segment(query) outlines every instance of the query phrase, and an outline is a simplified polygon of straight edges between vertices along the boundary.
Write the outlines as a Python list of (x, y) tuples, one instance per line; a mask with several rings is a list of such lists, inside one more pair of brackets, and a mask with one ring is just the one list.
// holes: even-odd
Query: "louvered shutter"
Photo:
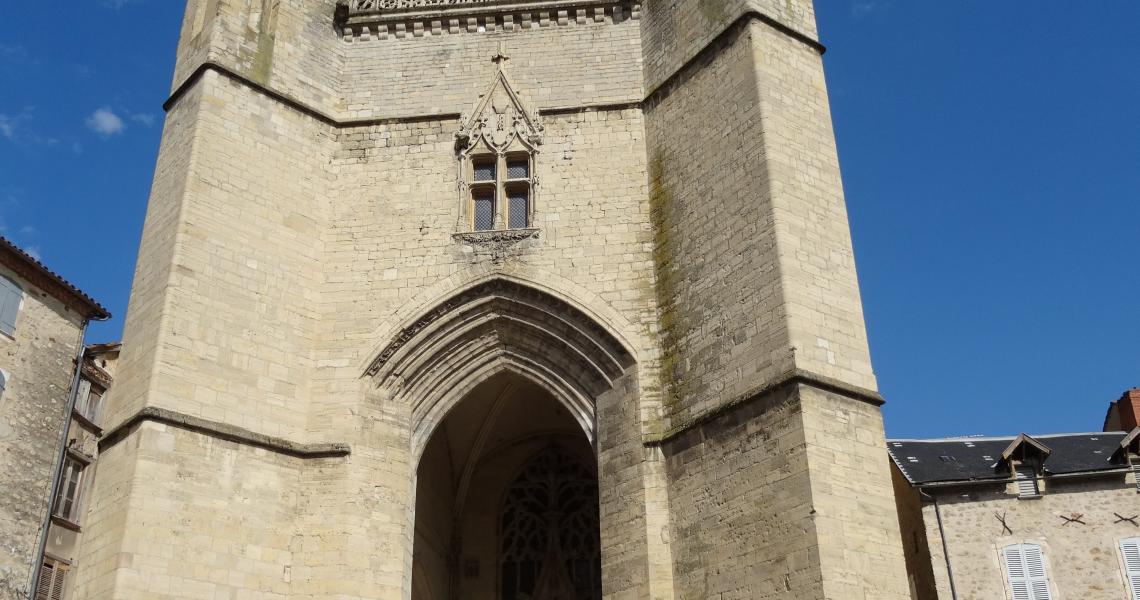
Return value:
[(79, 414), (89, 418), (89, 401), (91, 386), (91, 382), (85, 379), (81, 379), (76, 392), (75, 409)]
[(1051, 592), (1041, 548), (1035, 545), (1025, 544), (1010, 546), (1003, 549), (1003, 555), (1006, 565), (1010, 588), (1013, 600), (1052, 600)]
[(68, 565), (56, 561), (48, 560), (43, 563), (36, 591), (36, 600), (62, 600), (66, 575), (68, 569)]
[(36, 592), (36, 600), (51, 600), (52, 583), (55, 572), (55, 566), (51, 563), (44, 563), (42, 566)]
[(0, 331), (12, 336), (15, 331), (15, 325), (23, 295), (23, 291), (16, 283), (5, 277), (0, 277)]
[(1120, 542), (1126, 570), (1126, 577), (1128, 580), (1132, 600), (1140, 600), (1140, 538), (1125, 539)]
[(50, 600), (62, 600), (64, 587), (65, 578), (67, 570), (62, 567), (57, 567), (55, 570), (54, 576), (50, 593), (51, 593)]
[(1015, 468), (1015, 473), (1019, 496), (1035, 496), (1039, 494), (1035, 469), (1032, 466), (1026, 465)]
[[(1133, 472), (1135, 476), (1137, 490), (1140, 491), (1140, 461), (1136, 462), (1132, 466)], [(1131, 459), (1135, 461), (1138, 459)]]

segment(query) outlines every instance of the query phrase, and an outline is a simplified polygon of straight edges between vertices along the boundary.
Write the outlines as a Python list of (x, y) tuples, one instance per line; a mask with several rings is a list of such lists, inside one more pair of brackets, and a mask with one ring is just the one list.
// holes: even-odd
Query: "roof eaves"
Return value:
[(66, 302), (70, 300), (86, 309), (86, 317), (93, 320), (108, 320), (111, 316), (108, 310), (87, 294), (29, 254), (6, 237), (0, 236), (0, 249), (5, 251), (32, 272), (46, 279), (50, 282), (68, 297), (60, 299)]

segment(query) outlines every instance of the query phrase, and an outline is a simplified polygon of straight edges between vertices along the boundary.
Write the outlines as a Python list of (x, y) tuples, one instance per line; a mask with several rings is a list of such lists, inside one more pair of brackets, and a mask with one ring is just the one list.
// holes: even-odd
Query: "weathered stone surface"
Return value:
[[(906, 590), (897, 530), (818, 48), (771, 20), (797, 18), (796, 26), (814, 32), (809, 1), (758, 3), (772, 18), (747, 17), (721, 36), (736, 9), (694, 20), (694, 6), (523, 4), (492, 10), (455, 8), (414, 17), (341, 22), (333, 0), (191, 0), (124, 337), (124, 350), (108, 430), (146, 409), (171, 411), (243, 438), (143, 421), (101, 457), (78, 597), (217, 598), (408, 598), (413, 577), (417, 464), (434, 427), (480, 382), (503, 371), (529, 379), (569, 410), (595, 445), (598, 460), (603, 581), (606, 598), (902, 598)], [(470, 116), (502, 67), (515, 94), (541, 118), (542, 134), (534, 138), (531, 234), (487, 250), (464, 219), (466, 158), (456, 152), (474, 139)], [(272, 450), (337, 442), (353, 448), (348, 457), (309, 459)], [(486, 121), (534, 133), (534, 123)], [(241, 443), (270, 437), (275, 447)]]
[(41, 531), (48, 508), (51, 486), (59, 452), (61, 432), (66, 423), (69, 391), (82, 334), (83, 318), (60, 302), (4, 266), (0, 266), (0, 274), (19, 284), (25, 291), (13, 336), (0, 334), (0, 363), (6, 382), (0, 398), (0, 598), (7, 600), (25, 599), (38, 557)]
[(1133, 474), (1095, 475), (1066, 479), (1043, 479), (1040, 498), (1019, 499), (1015, 486), (990, 483), (927, 490), (925, 501), (892, 467), (896, 475), (899, 510), (908, 562), (913, 575), (916, 600), (933, 600), (952, 597), (946, 549), (949, 553), (955, 591), (960, 600), (978, 600), (1008, 597), (1009, 591), (1001, 550), (1016, 543), (1041, 545), (1052, 593), (1059, 598), (1124, 598), (1130, 595), (1120, 542), (1125, 539), (1140, 537), (1140, 528), (1126, 519), (1140, 514), (1140, 501)]

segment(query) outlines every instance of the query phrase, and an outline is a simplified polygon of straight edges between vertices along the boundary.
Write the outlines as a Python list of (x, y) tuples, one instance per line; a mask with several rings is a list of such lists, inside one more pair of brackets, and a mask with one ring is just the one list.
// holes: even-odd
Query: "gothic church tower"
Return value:
[(902, 599), (908, 595), (875, 381), (871, 367), (811, 0), (341, 0), (189, 0), (144, 234), (75, 589), (75, 598), (458, 599)]

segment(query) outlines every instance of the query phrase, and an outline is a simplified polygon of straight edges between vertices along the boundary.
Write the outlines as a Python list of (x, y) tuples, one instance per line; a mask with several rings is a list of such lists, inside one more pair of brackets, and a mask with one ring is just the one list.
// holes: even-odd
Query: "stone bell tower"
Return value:
[[(582, 599), (830, 598), (908, 598), (875, 380), (870, 361), (811, 0), (525, 0), (509, 3), (470, 0), (189, 0), (127, 319), (122, 357), (73, 590), (75, 598), (503, 599), (570, 593)], [(542, 467), (541, 456), (564, 456), (558, 473)]]

